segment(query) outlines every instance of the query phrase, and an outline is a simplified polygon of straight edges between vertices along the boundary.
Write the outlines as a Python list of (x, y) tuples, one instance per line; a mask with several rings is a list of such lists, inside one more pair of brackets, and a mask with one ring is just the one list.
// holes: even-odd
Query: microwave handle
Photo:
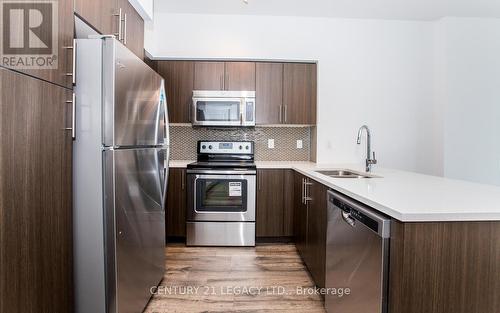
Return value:
[(195, 104), (195, 100), (192, 100), (191, 104), (189, 105), (188, 112), (188, 121), (191, 122), (192, 122), (192, 115), (191, 117), (192, 112), (192, 108)]
[(243, 112), (247, 111), (246, 110), (246, 99), (242, 98), (244, 99), (241, 99), (240, 104), (240, 125), (243, 125), (244, 123), (243, 117), (244, 119)]

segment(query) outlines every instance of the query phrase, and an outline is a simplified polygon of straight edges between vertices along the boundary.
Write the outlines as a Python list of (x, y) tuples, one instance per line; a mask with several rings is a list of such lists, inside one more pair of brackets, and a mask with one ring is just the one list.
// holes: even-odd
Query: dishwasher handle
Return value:
[(350, 213), (346, 213), (346, 212), (342, 210), (341, 213), (342, 218), (349, 226), (354, 227), (356, 223), (356, 220), (351, 217)]

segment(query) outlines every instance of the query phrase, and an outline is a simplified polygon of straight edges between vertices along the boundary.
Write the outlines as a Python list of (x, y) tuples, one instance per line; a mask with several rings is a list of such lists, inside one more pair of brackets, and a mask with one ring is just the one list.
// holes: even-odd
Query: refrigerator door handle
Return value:
[(170, 146), (167, 146), (166, 149), (166, 155), (164, 163), (164, 178), (163, 195), (162, 200), (163, 198), (163, 210), (165, 210), (166, 206), (166, 201), (168, 184), (169, 176), (169, 165), (170, 155), (169, 157), (170, 151)]
[[(157, 126), (156, 124), (157, 130), (157, 135), (159, 131), (164, 138), (157, 138), (157, 145), (169, 145), (168, 117), (167, 101), (164, 87), (164, 82), (162, 79), (160, 89), (160, 94), (158, 104)], [(163, 119), (163, 129), (159, 129), (162, 124)]]
[(165, 210), (166, 198), (166, 194), (168, 179), (168, 174), (169, 152), (169, 147), (167, 146), (166, 148), (162, 148), (158, 149), (157, 157), (158, 171), (158, 176), (160, 189), (161, 201), (162, 210)]
[[(165, 91), (164, 83), (163, 79), (161, 84), (162, 96), (163, 111), (164, 121), (164, 125), (165, 129), (164, 130), (165, 137), (164, 142), (165, 145), (170, 146), (169, 125), (168, 107), (167, 104), (167, 97)], [(167, 159), (168, 161), (169, 154), (169, 147), (167, 150)], [(167, 168), (168, 166), (168, 162), (167, 163)]]

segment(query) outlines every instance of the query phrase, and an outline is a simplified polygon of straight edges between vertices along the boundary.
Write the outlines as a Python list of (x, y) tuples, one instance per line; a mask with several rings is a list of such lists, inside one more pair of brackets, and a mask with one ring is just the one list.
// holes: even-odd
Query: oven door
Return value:
[(193, 125), (198, 126), (243, 126), (245, 123), (246, 112), (243, 111), (246, 110), (246, 102), (245, 107), (243, 106), (244, 98), (199, 98), (193, 97), (193, 103), (191, 120)]
[(188, 208), (187, 217), (188, 221), (217, 221), (221, 222), (230, 221), (242, 221), (251, 222), (255, 221), (256, 193), (256, 175), (230, 174), (188, 174)]

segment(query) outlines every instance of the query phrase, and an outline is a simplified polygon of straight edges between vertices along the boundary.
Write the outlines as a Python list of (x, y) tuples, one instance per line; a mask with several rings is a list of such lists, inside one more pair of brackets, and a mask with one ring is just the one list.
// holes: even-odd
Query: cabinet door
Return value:
[[(6, 56), (5, 60), (12, 60), (12, 63), (2, 62), (2, 66), (46, 80), (65, 87), (72, 88), (73, 58), (73, 35), (74, 31), (73, 14), (73, 0), (61, 0), (50, 3), (44, 5), (57, 5), (57, 15), (58, 19), (55, 23), (57, 32), (53, 33), (52, 25), (44, 23), (38, 28), (36, 33), (31, 32), (30, 39), (36, 38), (43, 44), (49, 47), (46, 51), (35, 51), (30, 47), (24, 34), (28, 34), (28, 25), (25, 23), (16, 23), (14, 20), (10, 21), (10, 27), (8, 31), (10, 35), (10, 40), (5, 40), (6, 47), (4, 47), (2, 53)], [(27, 10), (38, 10), (42, 15), (42, 19), (46, 18), (42, 14), (52, 13), (51, 8), (37, 6), (44, 3), (39, 1), (36, 3), (31, 2), (23, 3), (5, 3), (4, 11), (8, 9), (7, 5), (13, 6), (12, 9), (21, 10), (28, 17)], [(35, 68), (20, 68), (21, 61), (25, 64), (32, 63), (31, 59), (26, 60), (22, 57), (30, 55), (41, 55), (37, 60), (43, 60), (42, 66)], [(17, 41), (15, 38), (19, 39), (22, 43), (22, 47), (10, 47), (9, 42)], [(53, 43), (50, 39), (57, 36), (57, 46), (50, 48)], [(51, 61), (53, 68), (44, 65), (47, 64), (48, 66)], [(4, 51), (9, 48), (12, 51)]]
[(326, 237), (327, 215), (327, 188), (323, 185), (313, 180), (309, 179), (310, 184), (309, 189), (307, 194), (311, 199), (308, 203), (309, 208), (307, 232), (307, 255), (311, 256), (307, 259), (307, 266), (315, 282), (318, 287), (324, 287), (325, 285), (326, 248)]
[(307, 205), (305, 205), (303, 201), (304, 191), (304, 181), (305, 177), (295, 171), (294, 176), (294, 234), (296, 246), (299, 253), (305, 261), (306, 257), (307, 218)]
[(194, 87), (195, 90), (224, 90), (224, 62), (195, 62)]
[(283, 95), (284, 115), (283, 119), (285, 124), (316, 124), (316, 95), (317, 91), (316, 84), (316, 64), (285, 63), (284, 67), (283, 84)]
[(284, 170), (284, 184), (283, 193), (284, 197), (283, 202), (284, 202), (283, 217), (283, 236), (290, 237), (294, 235), (294, 207), (295, 203), (294, 190), (294, 170)]
[(71, 100), (71, 90), (18, 73), (0, 67), (0, 154), (0, 244), (2, 248), (0, 259), (0, 276), (2, 281), (0, 291), (0, 312), (20, 313), (25, 312), (72, 312), (72, 269), (73, 265), (72, 258), (72, 144), (71, 131), (64, 128), (71, 127), (71, 103), (65, 103)]
[(257, 175), (257, 198), (256, 221), (256, 237), (276, 237), (283, 236), (283, 197), (284, 171), (280, 169), (273, 170), (258, 170)]
[(142, 60), (144, 59), (144, 22), (141, 16), (137, 12), (134, 7), (130, 4), (128, 0), (118, 0), (117, 7), (122, 9), (123, 19), (122, 38), (122, 43), (126, 46), (136, 55)]
[(187, 198), (186, 189), (186, 169), (172, 168), (169, 171), (169, 178), (167, 190), (166, 209), (166, 232), (167, 236), (178, 237), (185, 237), (186, 233), (186, 202)]
[(225, 62), (225, 69), (224, 90), (250, 91), (255, 91), (256, 87), (256, 66), (254, 62)]
[(283, 85), (283, 63), (256, 63), (256, 104), (257, 102), (256, 111), (256, 124), (278, 124), (283, 122), (282, 107)]
[(190, 123), (190, 111), (192, 100), (192, 92), (194, 88), (194, 62), (188, 61), (158, 61), (158, 72), (165, 80), (165, 84), (166, 90), (169, 119), (171, 123)]
[(74, 10), (76, 14), (88, 23), (101, 34), (110, 35), (118, 32), (119, 16), (116, 15), (119, 11), (115, 0), (74, 0)]

